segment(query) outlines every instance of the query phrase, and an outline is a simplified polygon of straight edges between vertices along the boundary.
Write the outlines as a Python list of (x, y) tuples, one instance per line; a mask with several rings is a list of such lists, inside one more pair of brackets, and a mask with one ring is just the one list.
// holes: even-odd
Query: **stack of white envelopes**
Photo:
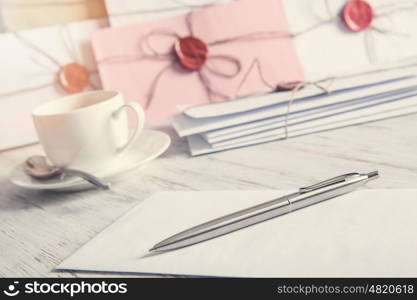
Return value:
[(417, 66), (409, 66), (390, 68), (359, 75), (346, 76), (334, 79), (324, 80), (318, 86), (310, 84), (296, 91), (286, 91), (251, 97), (225, 102), (187, 108), (180, 114), (173, 117), (173, 126), (179, 135), (188, 139), (191, 155), (195, 156), (283, 139), (369, 122), (411, 114), (417, 112)]

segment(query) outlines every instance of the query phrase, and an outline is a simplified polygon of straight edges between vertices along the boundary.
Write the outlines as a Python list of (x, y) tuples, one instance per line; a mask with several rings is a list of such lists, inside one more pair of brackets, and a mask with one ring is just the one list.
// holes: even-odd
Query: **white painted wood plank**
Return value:
[(417, 116), (414, 115), (322, 133), (199, 157), (190, 158), (185, 141), (178, 138), (172, 129), (167, 126), (162, 128), (174, 138), (171, 148), (159, 159), (131, 173), (110, 192), (55, 193), (33, 192), (14, 187), (7, 179), (6, 175), (14, 165), (24, 160), (25, 156), (42, 151), (39, 146), (26, 147), (0, 153), (0, 276), (42, 276), (55, 277), (70, 276), (89, 277), (94, 275), (106, 276), (102, 274), (70, 273), (59, 273), (51, 271), (56, 265), (124, 213), (156, 191), (175, 190), (291, 189), (346, 172), (380, 170), (381, 178), (369, 185), (376, 188), (417, 188)]

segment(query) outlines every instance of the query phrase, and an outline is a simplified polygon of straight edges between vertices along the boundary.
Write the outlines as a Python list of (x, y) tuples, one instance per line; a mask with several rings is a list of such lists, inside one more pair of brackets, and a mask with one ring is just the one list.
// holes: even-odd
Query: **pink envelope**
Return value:
[[(114, 89), (122, 91), (127, 101), (138, 101), (146, 107), (148, 121), (164, 119), (178, 112), (178, 106), (203, 104), (213, 101), (222, 101), (248, 95), (270, 91), (272, 86), (282, 82), (302, 81), (304, 77), (292, 40), (288, 35), (289, 29), (281, 0), (242, 0), (223, 5), (213, 6), (187, 14), (166, 19), (126, 26), (101, 30), (93, 36), (93, 45), (104, 89)], [(182, 65), (174, 50), (177, 40), (191, 35), (206, 43), (208, 50), (208, 58), (200, 70), (190, 71)], [(261, 72), (256, 66), (255, 62), (259, 63)]]

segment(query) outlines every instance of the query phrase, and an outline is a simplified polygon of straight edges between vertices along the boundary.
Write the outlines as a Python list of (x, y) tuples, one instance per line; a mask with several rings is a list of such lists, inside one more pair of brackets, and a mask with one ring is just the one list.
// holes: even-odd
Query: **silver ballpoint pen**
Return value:
[(191, 228), (174, 235), (154, 245), (150, 252), (163, 252), (177, 249), (189, 246), (221, 236), (247, 227), (291, 212), (353, 191), (368, 182), (375, 179), (380, 175), (375, 171), (367, 174), (350, 173), (335, 177), (301, 189), (294, 193), (277, 198), (261, 204), (257, 205), (214, 219)]

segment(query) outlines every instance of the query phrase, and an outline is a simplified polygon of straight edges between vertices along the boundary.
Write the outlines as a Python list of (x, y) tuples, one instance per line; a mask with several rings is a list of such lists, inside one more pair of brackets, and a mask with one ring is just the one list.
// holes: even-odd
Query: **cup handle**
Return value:
[(130, 103), (125, 104), (115, 111), (113, 115), (117, 118), (125, 109), (130, 109), (135, 113), (136, 119), (136, 125), (133, 131), (133, 132), (126, 143), (126, 144), (118, 148), (117, 151), (120, 153), (124, 151), (130, 147), (132, 143), (137, 137), (144, 127), (145, 121), (145, 114), (143, 109), (138, 103), (134, 102), (130, 102)]

